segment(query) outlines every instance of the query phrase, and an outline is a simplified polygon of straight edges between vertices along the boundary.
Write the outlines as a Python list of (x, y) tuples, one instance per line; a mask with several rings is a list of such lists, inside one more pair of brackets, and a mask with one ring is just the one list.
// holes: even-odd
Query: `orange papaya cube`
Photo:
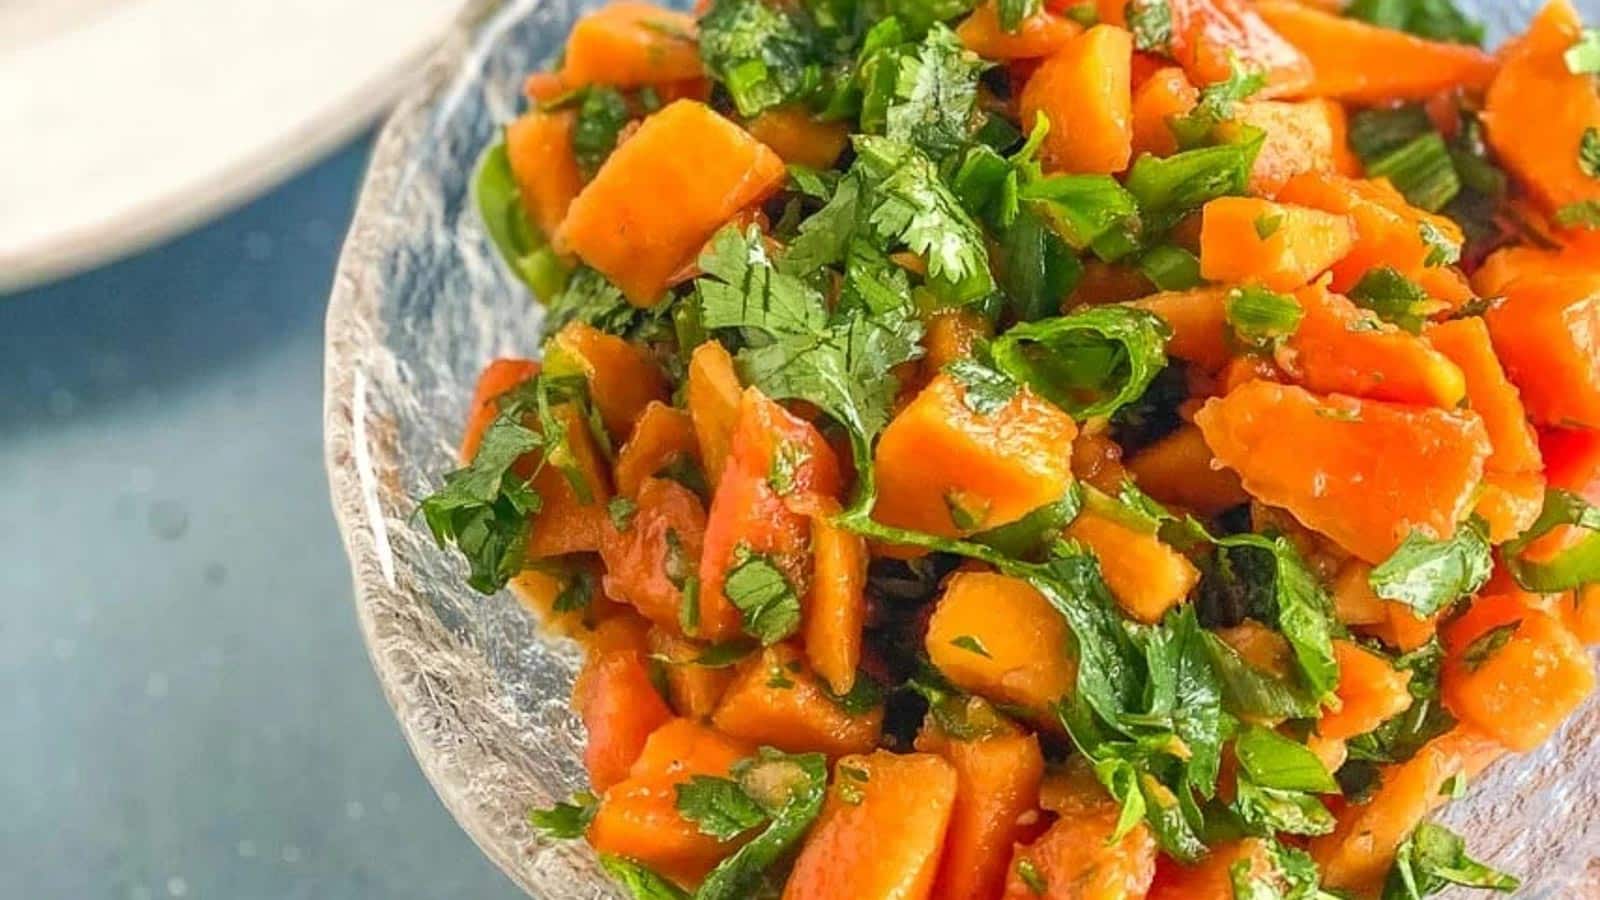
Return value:
[(1337, 815), (1337, 826), (1332, 833), (1311, 839), (1308, 850), (1323, 872), (1323, 888), (1356, 892), (1376, 890), (1391, 867), (1395, 851), (1423, 819), (1450, 799), (1441, 789), (1453, 776), (1474, 777), (1505, 751), (1492, 740), (1470, 728), (1460, 727), (1425, 744), (1410, 760), (1382, 767), (1380, 785), (1368, 803), (1346, 805)]
[(540, 364), (534, 360), (503, 358), (492, 361), (481, 373), (477, 382), (470, 408), (470, 412), (458, 455), (459, 462), (464, 466), (470, 464), (476, 455), (484, 434), (499, 414), (499, 401), (502, 396), (536, 376), (540, 370)]
[(1373, 730), (1385, 721), (1409, 708), (1413, 699), (1408, 689), (1411, 673), (1395, 670), (1387, 660), (1351, 641), (1341, 639), (1333, 642), (1334, 656), (1339, 668), (1339, 681), (1336, 689), (1339, 705), (1324, 712), (1317, 725), (1317, 732), (1324, 738), (1337, 740), (1350, 738)]
[(1200, 247), (1201, 275), (1208, 280), (1228, 284), (1254, 282), (1276, 291), (1289, 291), (1305, 285), (1348, 252), (1354, 236), (1348, 218), (1308, 208), (1247, 197), (1220, 197), (1207, 202), (1203, 208)]
[(1423, 339), (1384, 321), (1318, 283), (1297, 290), (1294, 295), (1304, 314), (1296, 332), (1280, 346), (1274, 358), (1281, 369), (1310, 390), (1321, 393), (1341, 393), (1366, 398), (1450, 409), (1457, 407), (1466, 395), (1466, 379), (1460, 368)]
[(532, 479), (532, 487), (540, 495), (541, 505), (531, 524), (528, 541), (528, 556), (534, 559), (580, 552), (598, 551), (609, 522), (605, 507), (611, 496), (606, 462), (590, 431), (586, 419), (574, 404), (564, 403), (552, 408), (552, 414), (563, 430), (565, 439), (555, 456), (539, 469)]
[(1426, 334), (1428, 342), (1458, 367), (1464, 376), (1467, 403), (1484, 421), (1493, 450), (1485, 467), (1491, 471), (1513, 473), (1538, 470), (1542, 463), (1536, 437), (1529, 423), (1518, 391), (1508, 378), (1494, 350), (1489, 331), (1482, 318), (1469, 317), (1429, 325)]
[(1172, 608), (1184, 601), (1199, 579), (1199, 572), (1187, 558), (1161, 541), (1155, 534), (1119, 520), (1114, 514), (1102, 514), (1091, 506), (1079, 513), (1066, 530), (1066, 536), (1090, 549), (1099, 561), (1101, 572), (1114, 598), (1129, 617), (1146, 624), (1156, 624)]
[(882, 731), (883, 710), (881, 706), (860, 714), (850, 713), (824, 691), (822, 683), (792, 646), (777, 643), (741, 663), (711, 718), (714, 725), (723, 732), (754, 743), (773, 746), (791, 753), (819, 751), (832, 757), (869, 751), (877, 744)]
[(646, 118), (633, 135), (618, 146), (572, 204), (553, 242), (557, 249), (574, 253), (617, 285), (635, 306), (649, 307), (659, 300), (671, 277), (694, 257), (707, 240), (739, 211), (763, 200), (779, 188), (787, 175), (781, 157), (740, 128), (698, 101), (678, 100)]
[(1346, 397), (1318, 397), (1299, 387), (1256, 381), (1244, 384), (1225, 397), (1210, 399), (1194, 417), (1218, 461), (1238, 472), (1246, 491), (1262, 503), (1287, 510), (1303, 525), (1322, 534), (1370, 564), (1384, 561), (1413, 529), (1449, 537), (1470, 506), (1489, 451), (1488, 437), (1478, 416), (1435, 409), (1412, 408)]
[(1373, 567), (1362, 561), (1353, 559), (1348, 561), (1339, 569), (1330, 585), (1330, 591), (1337, 620), (1344, 625), (1364, 626), (1377, 625), (1387, 622), (1386, 601), (1374, 592), (1370, 583), (1370, 574)]
[(1198, 91), (1179, 67), (1170, 66), (1156, 70), (1134, 90), (1131, 103), (1132, 127), (1132, 151), (1135, 157), (1145, 153), (1157, 156), (1170, 156), (1179, 150), (1176, 139), (1168, 123), (1171, 118), (1184, 115), (1192, 110), (1198, 102)]
[(1600, 643), (1600, 585), (1589, 584), (1580, 587), (1563, 595), (1557, 607), (1563, 623), (1580, 642), (1589, 645)]
[(834, 451), (814, 426), (792, 414), (752, 386), (743, 393), (726, 469), (713, 495), (707, 522), (703, 554), (699, 557), (700, 609), (697, 637), (715, 641), (729, 640), (740, 634), (740, 614), (723, 592), (728, 573), (746, 553), (765, 557), (783, 573), (798, 597), (807, 596), (812, 575), (810, 518), (792, 508), (788, 498), (816, 494), (833, 498), (841, 489), (841, 475)]
[(630, 498), (636, 495), (645, 481), (680, 463), (698, 463), (698, 445), (690, 413), (657, 401), (650, 401), (639, 416), (630, 435), (618, 452), (613, 472), (617, 493)]
[(883, 523), (949, 537), (961, 536), (1016, 521), (1035, 509), (1062, 499), (1073, 481), (1067, 448), (1077, 431), (1072, 418), (1024, 386), (1002, 407), (986, 414), (975, 411), (965, 403), (965, 388), (949, 375), (941, 375), (928, 384), (887, 426), (874, 452), (880, 493), (873, 516)]
[(1582, 27), (1580, 16), (1569, 0), (1550, 0), (1533, 20), (1525, 34), (1502, 50), (1501, 63), (1487, 92), (1482, 118), (1488, 140), (1499, 161), (1550, 213), (1570, 204), (1600, 201), (1600, 182), (1582, 169), (1578, 150), (1586, 133), (1600, 123), (1600, 92), (1596, 92), (1592, 75), (1572, 73), (1567, 67), (1563, 56), (1579, 39)]
[(1541, 471), (1503, 472), (1487, 466), (1479, 497), (1474, 507), (1474, 513), (1484, 519), (1487, 525), (1490, 544), (1497, 544), (1515, 538), (1533, 525), (1542, 510), (1546, 491), (1546, 481)]
[(927, 318), (923, 338), (924, 356), (919, 360), (920, 380), (915, 386), (918, 391), (941, 373), (944, 367), (955, 360), (971, 358), (975, 345), (993, 335), (993, 325), (988, 318), (972, 309), (962, 308), (937, 312)]
[(1172, 52), (1196, 85), (1204, 86), (1228, 80), (1236, 63), (1246, 70), (1266, 73), (1268, 83), (1255, 95), (1259, 99), (1305, 95), (1314, 75), (1310, 62), (1302, 52), (1276, 32), (1261, 16), (1253, 3), (1242, 0), (1169, 0), (1172, 17)]
[[(1155, 876), (1157, 847), (1148, 825), (1139, 823), (1119, 839), (1112, 841), (1121, 808), (1102, 792), (1075, 797), (1046, 833), (1030, 844), (1016, 846), (1007, 877), (1004, 900), (1124, 900), (1131, 897), (1146, 897)], [(1030, 881), (1043, 882), (1043, 893), (1036, 891)], [(1031, 869), (1029, 878), (1022, 873)]]
[(580, 321), (572, 321), (555, 334), (546, 348), (545, 370), (554, 376), (574, 371), (583, 375), (588, 384), (590, 398), (613, 441), (619, 444), (628, 437), (635, 422), (650, 403), (667, 401), (669, 394), (667, 380), (660, 367), (644, 348)]
[(1275, 870), (1268, 844), (1260, 838), (1245, 838), (1213, 846), (1208, 854), (1193, 865), (1183, 865), (1164, 855), (1159, 858), (1154, 882), (1145, 900), (1200, 900), (1205, 897), (1223, 900), (1233, 897), (1232, 871), (1235, 865), (1243, 862), (1251, 876), (1266, 877)]
[(766, 110), (749, 121), (745, 127), (756, 139), (770, 148), (786, 163), (801, 165), (817, 169), (831, 168), (845, 148), (849, 137), (848, 123), (840, 121), (823, 122), (819, 120), (802, 106), (784, 106)]
[(616, 0), (580, 18), (568, 36), (559, 77), (569, 90), (591, 84), (605, 84), (627, 88), (697, 79), (703, 76), (695, 20), (691, 15), (662, 8), (654, 4), (632, 0)]
[(699, 665), (695, 662), (705, 650), (705, 645), (682, 637), (673, 629), (656, 626), (650, 629), (648, 637), (649, 648), (654, 657), (662, 662), (670, 705), (679, 716), (699, 721), (708, 720), (732, 679), (733, 673), (730, 668)]
[(1013, 845), (1026, 836), (1028, 816), (1035, 814), (1044, 765), (1038, 737), (1013, 726), (977, 738), (961, 739), (945, 733), (930, 716), (916, 739), (916, 749), (943, 757), (957, 773), (957, 787), (942, 859), (933, 886), (933, 897), (996, 897), (1002, 892)]
[(1022, 20), (1015, 29), (1009, 31), (1001, 27), (996, 0), (986, 0), (975, 7), (970, 15), (955, 28), (956, 35), (964, 46), (985, 59), (994, 60), (1033, 59), (1052, 55), (1084, 30), (1081, 26), (1069, 19), (1043, 8)]
[(629, 777), (605, 791), (585, 836), (597, 853), (631, 859), (686, 888), (697, 884), (724, 858), (738, 849), (741, 841), (719, 841), (677, 812), (676, 789), (698, 775), (727, 778), (735, 763), (752, 755), (755, 748), (686, 719), (672, 719), (651, 734)]
[(621, 530), (608, 514), (600, 551), (606, 570), (602, 583), (605, 595), (633, 606), (640, 614), (658, 626), (680, 633), (684, 601), (683, 588), (701, 553), (706, 527), (706, 513), (698, 496), (674, 480), (647, 478), (635, 499), (635, 507)]
[(1333, 265), (1333, 290), (1344, 291), (1354, 286), (1374, 266), (1389, 266), (1413, 279), (1421, 277), (1435, 248), (1425, 237), (1425, 231), (1450, 244), (1459, 245), (1463, 238), (1459, 227), (1446, 217), (1435, 215), (1410, 205), (1388, 181), (1353, 178), (1331, 172), (1312, 171), (1291, 177), (1277, 193), (1277, 200), (1350, 217), (1355, 238), (1347, 253)]
[(1226, 318), (1226, 300), (1232, 289), (1226, 286), (1204, 286), (1181, 291), (1165, 291), (1131, 301), (1129, 305), (1149, 311), (1162, 318), (1173, 332), (1167, 344), (1168, 355), (1196, 365), (1208, 372), (1220, 370), (1233, 356)]
[(1053, 720), (1052, 706), (1075, 688), (1077, 667), (1070, 653), (1069, 630), (1064, 619), (1040, 592), (1021, 579), (995, 573), (964, 572), (951, 576), (931, 616), (925, 638), (925, 648), (933, 665), (957, 687), (994, 702), (1024, 707), (1042, 720)]
[(1510, 246), (1498, 249), (1487, 257), (1472, 275), (1471, 288), (1483, 297), (1496, 297), (1505, 295), (1508, 285), (1517, 279), (1528, 275), (1543, 276), (1553, 274), (1580, 274), (1593, 269), (1593, 257), (1570, 247), (1558, 251), (1529, 246)]
[(1543, 428), (1538, 431), (1541, 458), (1545, 465), (1545, 472), (1550, 486), (1576, 493), (1593, 503), (1600, 502), (1600, 430), (1551, 428)]
[(945, 835), (957, 794), (957, 776), (951, 765), (939, 757), (928, 753), (895, 754), (878, 750), (868, 755), (845, 756), (835, 764), (832, 782), (819, 817), (806, 838), (784, 888), (783, 900), (928, 900), (941, 857)]
[(506, 127), (505, 140), (508, 161), (527, 217), (545, 236), (553, 235), (559, 227), (572, 201), (582, 188), (582, 178), (571, 143), (577, 112), (569, 110), (544, 113), (536, 109), (524, 114)]
[(1579, 640), (1551, 615), (1527, 605), (1514, 595), (1482, 595), (1463, 615), (1444, 626), (1442, 634), (1447, 656), (1441, 675), (1441, 695), (1449, 712), (1513, 751), (1525, 752), (1540, 745), (1593, 691), (1595, 678), (1592, 663)]
[(845, 695), (853, 688), (861, 658), (862, 634), (866, 616), (866, 584), (869, 555), (865, 539), (836, 525), (833, 518), (841, 511), (838, 502), (830, 497), (807, 495), (791, 503), (809, 517), (814, 565), (810, 592), (804, 599), (802, 639), (808, 661), (835, 694)]
[(1020, 99), (1021, 121), (1024, 130), (1031, 130), (1039, 113), (1049, 118), (1049, 130), (1039, 154), (1046, 170), (1079, 173), (1112, 174), (1126, 169), (1132, 157), (1131, 75), (1132, 37), (1127, 31), (1113, 26), (1098, 25), (1073, 38), (1043, 62), (1025, 84)]
[(1484, 314), (1495, 350), (1511, 381), (1519, 388), (1523, 404), (1533, 422), (1549, 426), (1600, 428), (1600, 269), (1583, 274), (1528, 276), (1507, 285), (1506, 301)]
[(1408, 605), (1395, 601), (1384, 600), (1384, 620), (1369, 626), (1364, 626), (1363, 630), (1401, 652), (1408, 652), (1420, 648), (1436, 635), (1439, 614), (1426, 617), (1418, 616)]
[(1200, 430), (1191, 424), (1185, 424), (1169, 435), (1142, 450), (1126, 465), (1140, 489), (1158, 501), (1207, 516), (1215, 515), (1249, 500), (1235, 473), (1218, 465)]
[(652, 683), (643, 655), (635, 651), (619, 650), (594, 655), (587, 661), (574, 702), (588, 734), (583, 760), (595, 791), (603, 791), (627, 777), (651, 733), (671, 719), (673, 714)]
[(690, 357), (687, 376), (687, 405), (692, 421), (708, 485), (714, 490), (720, 482), (731, 448), (733, 434), (738, 421), (742, 388), (730, 354), (719, 342), (708, 340), (695, 349)]
[(1290, 178), (1301, 173), (1336, 170), (1337, 147), (1335, 130), (1344, 110), (1335, 103), (1319, 99), (1296, 102), (1266, 100), (1243, 102), (1236, 107), (1236, 122), (1241, 125), (1258, 127), (1265, 132), (1265, 140), (1253, 164), (1249, 180), (1250, 193), (1273, 197)]
[(1289, 0), (1262, 0), (1255, 5), (1261, 16), (1284, 38), (1308, 58), (1314, 76), (1306, 94), (1370, 106), (1400, 100), (1423, 101), (1454, 90), (1483, 91), (1495, 74), (1497, 66), (1494, 56), (1473, 46), (1429, 40), (1392, 28), (1382, 27)]

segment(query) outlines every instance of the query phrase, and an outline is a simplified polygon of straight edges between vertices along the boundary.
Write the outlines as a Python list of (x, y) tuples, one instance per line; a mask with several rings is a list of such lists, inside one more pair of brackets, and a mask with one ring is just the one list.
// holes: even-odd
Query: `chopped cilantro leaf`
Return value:
[(529, 823), (545, 837), (567, 840), (581, 838), (598, 809), (598, 798), (591, 792), (585, 791), (574, 795), (569, 802), (556, 804), (546, 809), (536, 809), (529, 812)]
[(916, 147), (936, 161), (948, 157), (967, 143), (974, 124), (978, 79), (986, 64), (964, 46), (951, 30), (942, 24), (935, 24), (915, 50), (901, 56), (895, 87), (895, 99), (888, 104), (886, 112), (886, 137)]
[(1293, 297), (1277, 293), (1255, 285), (1248, 285), (1230, 291), (1224, 302), (1225, 321), (1234, 337), (1243, 345), (1268, 351), (1279, 342), (1295, 333), (1305, 313)]
[(996, 369), (1026, 385), (1076, 418), (1109, 415), (1140, 397), (1166, 363), (1165, 344), (1171, 331), (1161, 319), (1145, 311), (1121, 305), (1084, 308), (1067, 315), (1015, 326), (991, 343), (991, 351)]
[(1594, 127), (1589, 127), (1584, 130), (1578, 151), (1578, 160), (1580, 169), (1590, 178), (1600, 179), (1600, 128)]
[(695, 774), (687, 782), (676, 785), (676, 808), (681, 816), (696, 825), (701, 833), (726, 842), (766, 822), (769, 816), (743, 789), (738, 783), (728, 779)]
[(991, 654), (979, 639), (971, 635), (961, 635), (951, 640), (951, 644), (956, 647), (989, 659), (993, 658)]
[(574, 154), (581, 170), (591, 178), (615, 147), (619, 134), (631, 117), (626, 100), (617, 89), (603, 85), (592, 85), (584, 90), (583, 99), (579, 105), (571, 139)]
[(1038, 13), (1042, 5), (1041, 0), (997, 0), (997, 9), (999, 24), (1004, 32), (1016, 32), (1023, 21)]
[(800, 603), (794, 589), (782, 571), (767, 557), (745, 551), (736, 555), (736, 563), (727, 574), (723, 590), (727, 598), (741, 613), (744, 631), (768, 646), (794, 633), (800, 623)]
[(1127, 26), (1133, 35), (1136, 49), (1161, 53), (1170, 53), (1173, 36), (1173, 15), (1168, 0), (1129, 0), (1125, 8)]
[(608, 501), (607, 506), (608, 516), (614, 528), (618, 531), (625, 531), (630, 528), (633, 520), (638, 511), (638, 507), (636, 502), (624, 496), (617, 496)]
[(1578, 201), (1564, 205), (1557, 210), (1554, 217), (1556, 222), (1564, 228), (1600, 229), (1600, 200)]
[(695, 896), (696, 900), (742, 900), (756, 895), (756, 887), (767, 870), (788, 854), (804, 835), (821, 810), (827, 786), (827, 759), (820, 753), (790, 755), (763, 747), (757, 756), (736, 764), (732, 773), (747, 796), (760, 806), (771, 822), (762, 832), (716, 866), (701, 885)]
[(715, 0), (699, 22), (699, 52), (708, 73), (724, 85), (741, 115), (750, 118), (769, 108), (804, 99), (819, 88), (822, 80), (821, 55), (813, 25), (802, 15), (785, 6), (763, 0)]
[(1575, 75), (1600, 74), (1600, 29), (1586, 28), (1580, 31), (1579, 38), (1564, 53), (1563, 57), (1567, 70)]
[(1381, 266), (1369, 270), (1347, 294), (1351, 300), (1377, 314), (1380, 318), (1413, 334), (1419, 334), (1430, 316), (1443, 309), (1445, 305), (1431, 299), (1423, 288), (1391, 267)]
[(476, 455), (466, 467), (447, 474), (443, 488), (423, 500), (419, 510), (439, 546), (453, 544), (469, 563), (468, 585), (483, 593), (493, 594), (521, 569), (525, 558), (530, 516), (538, 511), (541, 497), (511, 468), (523, 456), (546, 446), (545, 438), (520, 423), (520, 408), (497, 418), (486, 431)]
[(1481, 518), (1474, 516), (1457, 527), (1453, 536), (1443, 540), (1432, 539), (1414, 530), (1388, 559), (1370, 571), (1369, 579), (1372, 589), (1378, 596), (1406, 604), (1419, 617), (1431, 616), (1443, 610), (1460, 598), (1473, 594), (1487, 582), (1493, 566), (1492, 549), (1488, 539), (1487, 526)]
[(1520, 888), (1520, 879), (1496, 870), (1470, 857), (1466, 851), (1464, 839), (1447, 828), (1430, 822), (1422, 822), (1398, 848), (1393, 866), (1385, 883), (1381, 900), (1422, 900), (1455, 885), (1485, 889), (1510, 893)]
[(1385, 28), (1401, 30), (1429, 39), (1474, 45), (1482, 44), (1485, 32), (1483, 24), (1470, 18), (1460, 11), (1451, 0), (1355, 0), (1346, 9), (1344, 14)]
[(1016, 395), (1019, 386), (1008, 377), (971, 358), (961, 358), (953, 361), (945, 366), (943, 371), (963, 387), (963, 403), (974, 413), (985, 416), (992, 415), (1009, 404)]

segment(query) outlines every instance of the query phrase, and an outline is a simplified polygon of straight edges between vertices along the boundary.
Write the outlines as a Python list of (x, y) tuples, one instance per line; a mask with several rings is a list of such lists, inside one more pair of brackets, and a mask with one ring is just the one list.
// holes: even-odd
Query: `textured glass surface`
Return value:
[[(469, 175), (477, 152), (518, 108), (521, 77), (556, 51), (582, 4), (566, 0), (477, 2), (382, 135), (337, 276), (329, 313), (326, 384), (327, 452), (336, 510), (354, 566), (360, 617), (374, 666), (419, 761), (445, 802), (482, 849), (531, 895), (549, 899), (616, 896), (597, 876), (591, 853), (580, 843), (542, 843), (524, 822), (527, 808), (561, 799), (585, 784), (579, 758), (583, 731), (566, 702), (578, 657), (573, 646), (540, 637), (534, 619), (507, 592), (487, 599), (466, 589), (458, 560), (438, 549), (412, 513), (417, 502), (449, 467), (477, 372), (490, 358), (535, 352), (537, 317), (528, 295), (499, 264), (467, 205)], [(1467, 832), (1479, 854), (1524, 876), (1526, 897), (1600, 897), (1600, 746), (1600, 703), (1592, 702), (1539, 752), (1497, 764), (1445, 818)], [(1486, 0), (1481, 4), (1495, 43), (1532, 5), (1514, 0)]]

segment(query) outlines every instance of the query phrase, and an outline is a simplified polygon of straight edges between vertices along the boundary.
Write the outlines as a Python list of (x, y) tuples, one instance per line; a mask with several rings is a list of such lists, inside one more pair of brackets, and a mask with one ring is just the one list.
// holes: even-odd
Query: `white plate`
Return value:
[(15, 289), (109, 260), (156, 242), (252, 196), (281, 180), (361, 129), (409, 84), (409, 74), (443, 34), (461, 0), (0, 0), (0, 291)]

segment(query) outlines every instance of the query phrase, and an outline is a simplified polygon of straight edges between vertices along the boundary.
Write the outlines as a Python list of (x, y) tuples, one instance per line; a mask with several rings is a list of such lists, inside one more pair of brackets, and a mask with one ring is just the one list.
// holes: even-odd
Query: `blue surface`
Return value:
[(122, 263), (0, 301), (0, 687), (0, 896), (52, 898), (508, 898), (520, 896), (451, 821), (417, 769), (368, 667), (350, 600), (350, 577), (328, 504), (321, 452), (322, 324), (327, 288), (369, 148), (365, 139), (244, 209), (196, 233)]

